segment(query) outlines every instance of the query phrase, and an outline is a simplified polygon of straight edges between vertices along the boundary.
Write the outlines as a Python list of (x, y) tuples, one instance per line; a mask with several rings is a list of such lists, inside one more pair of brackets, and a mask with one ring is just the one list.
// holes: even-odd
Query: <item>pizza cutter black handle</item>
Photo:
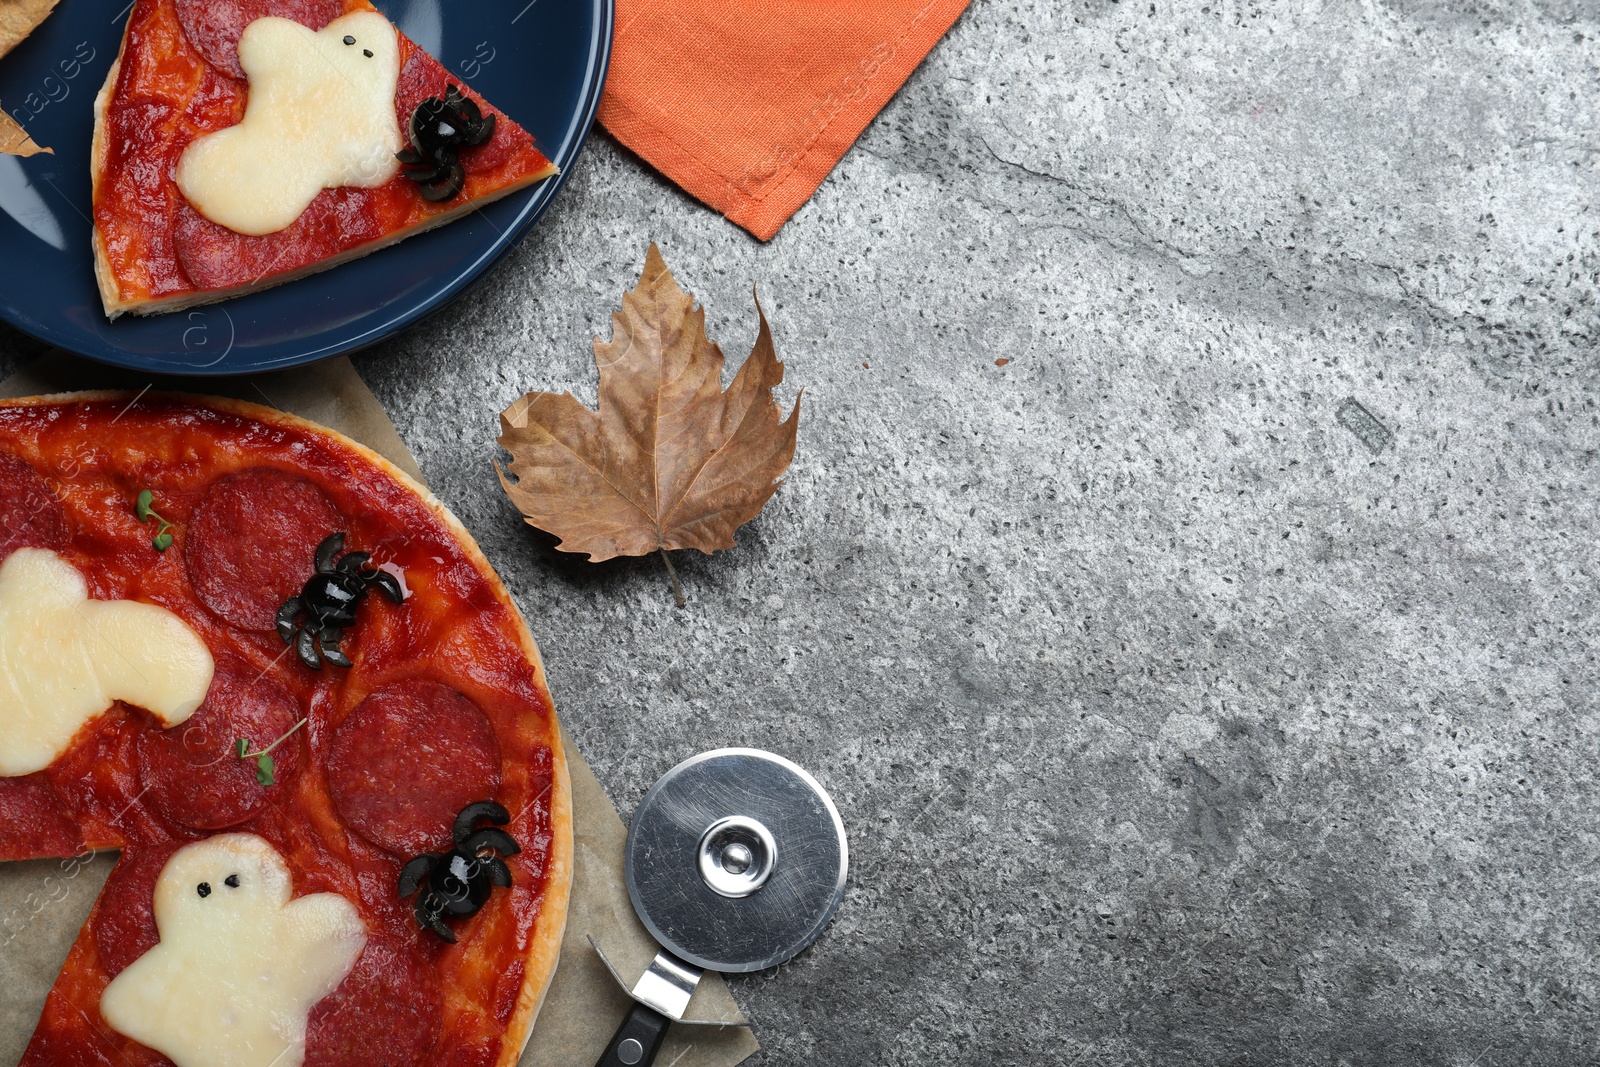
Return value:
[(608, 1044), (596, 1067), (648, 1067), (653, 1063), (671, 1022), (668, 1017), (642, 1004), (635, 1003), (624, 1021)]

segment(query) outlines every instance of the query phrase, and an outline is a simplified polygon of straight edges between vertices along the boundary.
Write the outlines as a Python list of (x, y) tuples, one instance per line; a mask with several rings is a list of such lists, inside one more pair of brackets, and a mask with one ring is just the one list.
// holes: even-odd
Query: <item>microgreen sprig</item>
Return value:
[(241, 759), (256, 759), (256, 775), (258, 784), (264, 787), (272, 787), (275, 783), (275, 764), (271, 752), (307, 724), (308, 718), (303, 718), (265, 749), (258, 751), (250, 751), (250, 742), (244, 738), (237, 739), (235, 745), (235, 755)]
[(153, 493), (150, 489), (144, 489), (138, 495), (135, 505), (135, 515), (142, 524), (153, 519), (158, 523), (157, 535), (152, 539), (152, 547), (159, 552), (164, 552), (173, 542), (173, 536), (170, 531), (173, 525), (152, 509)]

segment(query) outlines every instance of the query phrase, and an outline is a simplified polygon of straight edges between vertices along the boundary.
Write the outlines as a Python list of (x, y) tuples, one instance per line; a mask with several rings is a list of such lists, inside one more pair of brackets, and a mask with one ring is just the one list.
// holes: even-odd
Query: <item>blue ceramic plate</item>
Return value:
[(177, 374), (243, 374), (309, 363), (378, 342), (447, 304), (508, 251), (539, 217), (568, 176), (596, 114), (610, 50), (614, 0), (488, 0), (453, 4), (440, 0), (373, 0), (406, 34), (535, 136), (540, 148), (562, 168), (562, 174), (440, 229), (307, 279), (205, 308), (144, 319), (129, 316), (107, 323), (95, 285), (91, 247), (89, 154), (95, 97), (117, 52), (128, 9), (120, 3), (65, 0), (33, 35), (0, 62), (0, 100), (38, 142), (56, 151), (26, 159), (0, 155), (0, 317), (43, 341), (103, 362), (144, 371)]

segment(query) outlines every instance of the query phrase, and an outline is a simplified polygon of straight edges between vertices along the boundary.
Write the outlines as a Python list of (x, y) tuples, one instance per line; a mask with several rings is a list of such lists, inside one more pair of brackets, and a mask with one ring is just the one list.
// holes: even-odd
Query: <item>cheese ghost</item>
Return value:
[(0, 566), (0, 778), (29, 774), (47, 767), (67, 749), (77, 731), (119, 700), (142, 707), (169, 726), (186, 721), (205, 699), (215, 667), (206, 645), (179, 617), (159, 606), (137, 602), (89, 600), (84, 576), (69, 562), (45, 549), (24, 548), (14, 551)]
[(239, 42), (239, 60), (250, 82), (246, 113), (239, 124), (195, 140), (183, 153), (175, 174), (178, 186), (193, 207), (210, 220), (244, 235), (264, 235), (292, 225), (323, 189), (350, 186), (376, 188), (389, 182), (400, 169), (395, 155), (403, 146), (394, 102), (400, 69), (397, 31), (383, 16), (369, 10), (340, 17), (318, 32), (282, 17), (259, 18), (246, 28)]
[(167, 1056), (178, 1067), (300, 1067), (304, 1063), (308, 1013), (343, 982), (365, 946), (365, 927), (353, 906), (339, 894), (321, 893), (293, 899), (290, 874), (282, 858), (269, 842), (250, 834), (225, 834), (189, 845), (175, 853), (157, 878), (153, 906), (160, 942), (118, 975), (101, 994), (100, 1012), (112, 1029)]

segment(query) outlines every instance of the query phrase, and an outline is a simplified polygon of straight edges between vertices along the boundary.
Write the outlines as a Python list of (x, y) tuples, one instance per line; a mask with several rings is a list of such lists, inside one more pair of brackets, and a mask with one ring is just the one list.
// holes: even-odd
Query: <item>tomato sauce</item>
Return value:
[[(554, 171), (526, 131), (461, 84), (443, 66), (401, 34), (396, 119), (404, 136), (416, 105), (455, 84), (497, 122), (491, 141), (460, 154), (467, 180), (459, 197), (438, 204), (423, 199), (412, 181), (400, 174), (378, 189), (325, 189), (291, 227), (268, 235), (245, 236), (205, 219), (187, 203), (175, 180), (176, 164), (192, 141), (240, 122), (248, 99), (248, 84), (223, 65), (215, 65), (193, 38), (243, 19), (220, 19), (215, 8), (237, 5), (292, 17), (302, 13), (305, 0), (213, 0), (207, 5), (182, 4), (181, 0), (137, 0), (131, 13), (112, 94), (104, 116), (105, 156), (94, 199), (94, 223), (123, 301), (144, 301), (248, 286), (348, 253), (397, 232), (421, 226), (462, 205)], [(344, 13), (373, 10), (364, 0), (342, 0)]]

